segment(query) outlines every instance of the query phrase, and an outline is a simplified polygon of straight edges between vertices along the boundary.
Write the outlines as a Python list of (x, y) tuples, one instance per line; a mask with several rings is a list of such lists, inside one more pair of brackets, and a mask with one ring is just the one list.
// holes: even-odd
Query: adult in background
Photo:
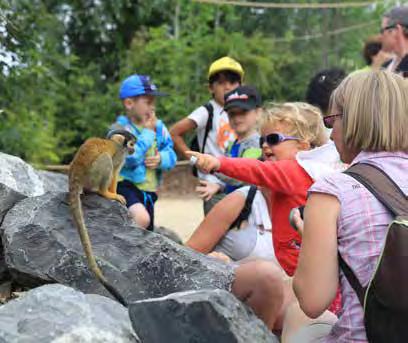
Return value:
[(381, 69), (384, 64), (392, 59), (392, 55), (382, 49), (381, 35), (377, 35), (368, 38), (365, 42), (362, 52), (363, 57), (366, 63), (365, 67), (356, 71), (364, 71), (377, 70)]
[(381, 27), (381, 35), (382, 47), (384, 51), (394, 53), (395, 57), (388, 63), (384, 66), (386, 70), (400, 74), (404, 77), (408, 77), (408, 6), (401, 6), (399, 7), (395, 7), (385, 14), (384, 14)]
[[(340, 172), (319, 179), (310, 189), (305, 211), (305, 218), (302, 243), (298, 267), (294, 276), (293, 285), (300, 307), (292, 306), (288, 313), (284, 324), (287, 342), (367, 342), (364, 324), (364, 312), (357, 296), (343, 272), (339, 270), (339, 253), (364, 288), (367, 284), (375, 271), (384, 243), (388, 226), (394, 217), (364, 186), (348, 175)], [(345, 79), (333, 93), (331, 115), (325, 118), (325, 123), (333, 127), (332, 138), (343, 162), (353, 165), (360, 162), (371, 164), (385, 172), (406, 195), (408, 194), (408, 181), (407, 177), (408, 161), (408, 85), (401, 76), (385, 71), (373, 71), (354, 74)], [(323, 313), (336, 294), (339, 277), (343, 302), (343, 310), (340, 314), (339, 319), (333, 327), (327, 323), (300, 326), (296, 325), (302, 315), (300, 308), (309, 317), (315, 318)], [(303, 315), (305, 322), (310, 321)]]

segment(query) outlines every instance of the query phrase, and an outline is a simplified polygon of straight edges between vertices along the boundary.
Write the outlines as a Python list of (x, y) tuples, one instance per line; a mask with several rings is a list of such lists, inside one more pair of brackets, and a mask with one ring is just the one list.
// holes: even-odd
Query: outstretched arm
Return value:
[(276, 192), (287, 193), (293, 193), (298, 192), (299, 184), (303, 184), (305, 178), (310, 178), (300, 165), (294, 160), (285, 160), (272, 162), (268, 161), (263, 162), (255, 159), (245, 158), (231, 158), (223, 157), (217, 158), (210, 155), (189, 151), (188, 150), (187, 155), (196, 159), (195, 164), (199, 170), (205, 173), (219, 172), (235, 179), (251, 184), (268, 188)]

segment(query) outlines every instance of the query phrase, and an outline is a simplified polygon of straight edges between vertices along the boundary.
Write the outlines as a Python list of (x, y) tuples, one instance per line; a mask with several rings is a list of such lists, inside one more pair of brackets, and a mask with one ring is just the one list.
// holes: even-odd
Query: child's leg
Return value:
[(129, 213), (131, 217), (136, 224), (137, 225), (145, 229), (147, 229), (148, 228), (151, 221), (151, 220), (150, 216), (143, 203), (136, 203), (129, 207)]
[(266, 325), (272, 330), (280, 330), (282, 322), (281, 318), (285, 308), (292, 297), (289, 283), (285, 282), (287, 278), (281, 268), (277, 266), (271, 261), (255, 260), (239, 265), (235, 272), (235, 279), (232, 288), (232, 293), (238, 298), (252, 308), (259, 318), (263, 320)]
[(145, 199), (144, 192), (140, 190), (132, 183), (126, 180), (125, 180), (118, 183), (117, 190), (118, 194), (120, 194), (125, 197), (129, 213), (135, 224), (142, 228), (146, 229), (149, 225), (151, 220), (149, 213), (145, 206)]

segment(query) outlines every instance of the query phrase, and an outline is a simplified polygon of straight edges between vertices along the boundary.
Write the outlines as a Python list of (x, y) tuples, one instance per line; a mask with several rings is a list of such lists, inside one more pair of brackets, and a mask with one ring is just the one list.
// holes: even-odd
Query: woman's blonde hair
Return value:
[(408, 82), (396, 74), (385, 71), (372, 71), (353, 74), (346, 78), (332, 94), (331, 109), (332, 114), (343, 113), (343, 136), (344, 142), (347, 147), (356, 151), (408, 151)]
[(312, 148), (325, 144), (328, 139), (326, 130), (323, 123), (321, 111), (318, 108), (303, 102), (289, 102), (280, 104), (274, 103), (270, 103), (265, 106), (262, 111), (261, 127), (267, 125), (282, 124), (286, 126), (289, 130), (288, 134), (299, 138), (303, 141), (308, 142)]

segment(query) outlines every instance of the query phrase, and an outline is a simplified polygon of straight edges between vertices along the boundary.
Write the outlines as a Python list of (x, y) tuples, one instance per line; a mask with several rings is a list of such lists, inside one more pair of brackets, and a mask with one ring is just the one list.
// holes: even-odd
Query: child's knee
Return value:
[(133, 205), (129, 208), (129, 211), (130, 215), (136, 224), (141, 227), (145, 229), (149, 226), (151, 218), (145, 207), (141, 204), (137, 204)]

